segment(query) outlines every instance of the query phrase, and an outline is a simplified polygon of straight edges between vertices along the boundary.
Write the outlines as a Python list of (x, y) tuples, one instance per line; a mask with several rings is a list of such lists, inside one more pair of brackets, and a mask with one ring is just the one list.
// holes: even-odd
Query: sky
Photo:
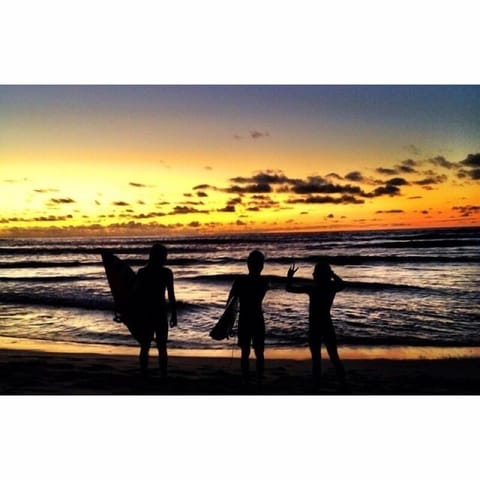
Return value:
[(246, 232), (352, 230), (480, 225), (480, 86), (470, 85), (323, 85), (185, 85), (181, 86), (151, 85), (90, 85), (66, 86), (0, 85), (0, 183), (3, 195), (0, 217), (0, 237), (108, 235), (195, 235)]

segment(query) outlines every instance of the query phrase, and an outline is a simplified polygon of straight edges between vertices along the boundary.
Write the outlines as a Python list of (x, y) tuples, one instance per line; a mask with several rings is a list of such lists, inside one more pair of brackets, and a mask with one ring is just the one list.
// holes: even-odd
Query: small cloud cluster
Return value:
[(464, 206), (456, 206), (452, 207), (452, 210), (459, 211), (462, 217), (468, 217), (472, 215), (480, 213), (480, 206), (476, 205), (466, 205)]
[(480, 180), (480, 152), (475, 154), (469, 154), (465, 159), (460, 162), (460, 168), (458, 172), (458, 177), (463, 179), (464, 178), (469, 178), (473, 180)]

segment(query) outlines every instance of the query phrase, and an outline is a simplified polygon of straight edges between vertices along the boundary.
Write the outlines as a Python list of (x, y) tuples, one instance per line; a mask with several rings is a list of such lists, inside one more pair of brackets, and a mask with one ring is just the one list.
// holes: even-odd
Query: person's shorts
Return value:
[(265, 341), (265, 325), (263, 317), (252, 318), (250, 317), (239, 318), (238, 329), (238, 345), (242, 348), (249, 348), (252, 344), (254, 349), (264, 349)]
[(149, 344), (154, 338), (157, 344), (158, 345), (162, 345), (167, 343), (168, 337), (168, 320), (167, 315), (163, 315), (159, 316), (142, 318), (142, 322), (143, 322), (146, 334), (145, 335), (145, 344), (148, 340)]

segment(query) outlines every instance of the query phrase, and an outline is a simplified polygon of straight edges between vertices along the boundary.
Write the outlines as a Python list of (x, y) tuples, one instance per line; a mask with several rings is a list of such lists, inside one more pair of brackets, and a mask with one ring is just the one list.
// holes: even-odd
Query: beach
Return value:
[(200, 351), (171, 351), (169, 359), (169, 375), (166, 381), (161, 380), (158, 373), (155, 348), (150, 353), (150, 374), (147, 379), (141, 376), (138, 368), (137, 349), (130, 347), (83, 346), (58, 342), (27, 341), (2, 336), (0, 343), (0, 394), (7, 395), (288, 395), (480, 395), (480, 357), (478, 349), (458, 349), (448, 353), (425, 349), (346, 349), (343, 356), (348, 382), (346, 390), (337, 383), (334, 369), (327, 358), (323, 357), (323, 380), (320, 388), (313, 391), (310, 380), (310, 363), (307, 350), (266, 350), (265, 380), (260, 387), (253, 382), (249, 387), (242, 386), (237, 348), (230, 352)]

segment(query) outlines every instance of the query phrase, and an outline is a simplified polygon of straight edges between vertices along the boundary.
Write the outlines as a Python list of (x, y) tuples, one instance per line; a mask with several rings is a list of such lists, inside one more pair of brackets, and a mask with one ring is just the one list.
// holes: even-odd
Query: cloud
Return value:
[(49, 201), (50, 203), (55, 204), (69, 204), (76, 203), (75, 200), (72, 199), (68, 197), (69, 198), (51, 198)]
[(389, 210), (380, 210), (376, 211), (376, 214), (397, 214), (404, 213), (404, 211), (400, 209), (393, 209)]
[(148, 185), (141, 183), (133, 182), (129, 182), (129, 185), (136, 188), (147, 188), (148, 186)]
[(452, 210), (455, 210), (460, 212), (462, 217), (467, 217), (473, 214), (480, 213), (480, 206), (474, 205), (467, 205), (463, 206), (456, 206), (452, 207)]
[(365, 194), (364, 196), (368, 198), (373, 198), (385, 195), (394, 196), (401, 195), (400, 190), (398, 186), (390, 184), (386, 184), (388, 185), (378, 187), (372, 192)]
[(193, 221), (189, 223), (188, 226), (193, 228), (197, 228), (201, 226), (201, 223), (197, 221)]
[(458, 164), (451, 162), (447, 160), (442, 156), (436, 156), (436, 157), (429, 159), (428, 162), (434, 165), (448, 169), (457, 168), (458, 168)]
[(51, 216), (42, 216), (33, 218), (34, 221), (41, 222), (51, 222), (62, 221), (73, 218), (73, 216), (71, 215), (57, 216), (49, 215)]
[(183, 205), (178, 205), (174, 207), (174, 209), (168, 214), (172, 215), (181, 214), (187, 214), (198, 213), (207, 214), (210, 212), (206, 210), (201, 210), (187, 206)]
[(306, 204), (363, 204), (365, 200), (358, 199), (351, 195), (343, 195), (342, 197), (336, 198), (329, 195), (325, 196), (311, 195), (305, 198), (300, 198), (286, 200), (288, 204), (299, 204), (301, 203)]
[(222, 190), (223, 192), (228, 193), (238, 194), (255, 193), (268, 193), (272, 192), (272, 187), (267, 183), (257, 183), (259, 184), (248, 185), (243, 187), (236, 185), (231, 186)]
[(202, 198), (207, 197), (208, 197), (208, 194), (206, 192), (200, 191), (198, 193), (197, 191), (197, 196)]
[(250, 131), (250, 137), (253, 139), (257, 139), (270, 136), (270, 133), (267, 131), (262, 132), (257, 130), (254, 130)]
[(54, 188), (46, 188), (44, 189), (34, 189), (34, 192), (37, 193), (42, 193), (40, 194), (47, 193), (55, 193), (59, 192), (59, 190)]
[(474, 167), (469, 170), (462, 168), (459, 171), (457, 175), (460, 178), (465, 178), (469, 177), (473, 180), (480, 180), (480, 152), (475, 154), (469, 154), (465, 159), (460, 162), (460, 164), (466, 167)]
[(243, 184), (246, 183), (257, 183), (280, 184), (291, 183), (295, 181), (285, 176), (282, 171), (267, 170), (263, 172), (259, 172), (254, 175), (250, 177), (235, 177), (230, 179), (231, 182)]
[(375, 169), (376, 172), (385, 175), (394, 175), (399, 172), (395, 169), (389, 168), (379, 167)]
[(459, 163), (461, 164), (468, 167), (480, 167), (480, 153), (475, 153), (477, 154), (470, 154), (463, 160)]
[(211, 188), (215, 188), (208, 184), (201, 184), (194, 187), (193, 186), (193, 190), (202, 190)]
[(443, 174), (439, 175), (427, 177), (421, 180), (413, 182), (414, 184), (422, 186), (432, 185), (436, 184), (440, 184), (446, 181), (447, 180), (447, 176)]
[(328, 174), (327, 173), (326, 178), (333, 178), (337, 180), (343, 180), (343, 177), (336, 173), (332, 172)]
[(319, 176), (310, 176), (307, 181), (301, 180), (296, 180), (291, 190), (295, 193), (300, 194), (329, 194), (342, 193), (354, 195), (360, 195), (364, 193), (358, 186), (334, 184)]
[(386, 182), (386, 185), (390, 185), (399, 186), (410, 185), (408, 184), (410, 183), (403, 178), (399, 177), (395, 177), (390, 179)]
[(226, 205), (226, 206), (220, 209), (217, 209), (218, 212), (232, 213), (235, 212), (235, 206), (233, 205)]
[(345, 175), (345, 179), (355, 182), (360, 182), (364, 181), (364, 178), (361, 172), (357, 171), (353, 171)]
[(127, 202), (123, 201), (115, 201), (111, 203), (113, 204), (111, 205), (117, 206), (121, 206), (121, 207), (125, 206), (129, 206), (131, 205)]
[(421, 149), (417, 146), (413, 144), (408, 144), (410, 145), (406, 145), (402, 148), (405, 150), (409, 153), (416, 156), (421, 154)]

